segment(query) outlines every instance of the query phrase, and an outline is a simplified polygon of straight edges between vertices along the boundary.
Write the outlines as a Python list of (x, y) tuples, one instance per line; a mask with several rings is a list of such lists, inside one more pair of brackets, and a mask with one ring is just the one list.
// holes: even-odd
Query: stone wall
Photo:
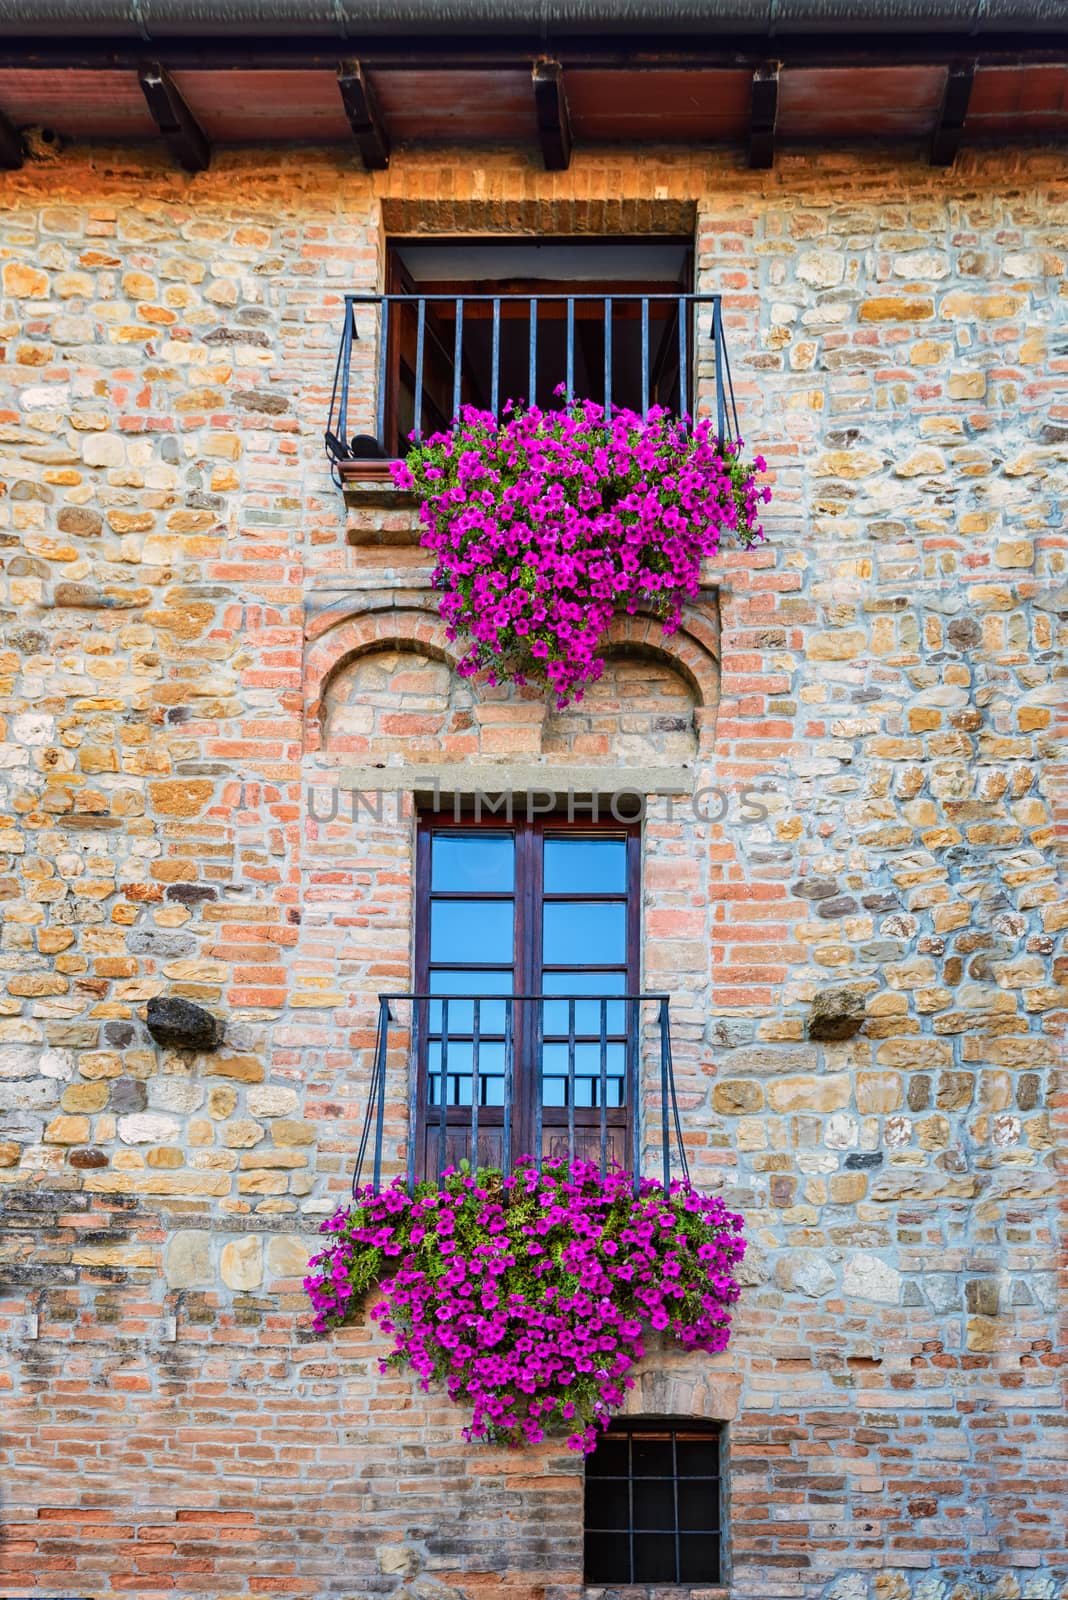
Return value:
[[(969, 154), (947, 175), (900, 155), (784, 155), (768, 176), (686, 151), (585, 159), (550, 177), (513, 154), (402, 155), (372, 181), (334, 152), (221, 154), (212, 172), (188, 180), (140, 151), (72, 151), (4, 178), (0, 190), (3, 772), (0, 1111), (6, 1495), (2, 1595), (575, 1600), (581, 1593), (581, 1469), (556, 1446), (517, 1457), (465, 1447), (461, 1412), (376, 1365), (381, 1345), (365, 1323), (327, 1339), (311, 1336), (299, 1279), (318, 1222), (347, 1191), (362, 1117), (378, 990), (411, 982), (411, 797), (324, 821), (347, 764), (386, 762), (680, 767), (724, 798), (702, 812), (652, 801), (645, 835), (644, 979), (671, 987), (693, 1168), (745, 1212), (753, 1245), (733, 1345), (711, 1362), (656, 1355), (630, 1405), (728, 1421), (733, 1594), (790, 1600), (1052, 1600), (1065, 1565), (1055, 1315), (1055, 1050), (1066, 997), (1057, 939), (1068, 917), (1051, 865), (1068, 463), (1068, 371), (1063, 360), (1068, 199), (1059, 151)], [(746, 438), (768, 457), (775, 494), (766, 549), (718, 562), (683, 641), (670, 647), (643, 623), (619, 642), (610, 678), (579, 711), (557, 716), (528, 695), (473, 690), (453, 678), (403, 506), (347, 511), (320, 451), (343, 288), (376, 286), (387, 227), (621, 229), (695, 222), (701, 288), (722, 290)], [(227, 1018), (224, 1046), (204, 1057), (157, 1049), (143, 1025), (148, 999), (183, 994)], [(812, 1001), (830, 986), (862, 997), (864, 1029), (840, 1043), (807, 1037)], [(391, 1063), (391, 1152), (403, 1141), (404, 1065)], [(371, 394), (368, 349), (356, 399)]]

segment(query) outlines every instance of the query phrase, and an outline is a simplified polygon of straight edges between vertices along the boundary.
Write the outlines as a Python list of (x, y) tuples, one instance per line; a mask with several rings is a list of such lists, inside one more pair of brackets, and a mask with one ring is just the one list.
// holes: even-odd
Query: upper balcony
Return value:
[(578, 396), (645, 414), (656, 405), (680, 416), (713, 415), (720, 439), (737, 439), (738, 427), (720, 295), (682, 292), (632, 292), (623, 284), (619, 292), (479, 293), (407, 292), (346, 295), (325, 443), (337, 481), (384, 476), (386, 460), (405, 455), (409, 442), (448, 428), (467, 403), (499, 416), (507, 403), (526, 399), (547, 408)]

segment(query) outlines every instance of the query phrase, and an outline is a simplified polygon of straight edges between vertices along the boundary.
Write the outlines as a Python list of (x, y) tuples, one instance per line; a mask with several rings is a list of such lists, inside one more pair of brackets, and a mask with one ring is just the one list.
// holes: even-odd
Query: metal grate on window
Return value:
[(615, 1425), (602, 1437), (586, 1464), (584, 1541), (585, 1545), (585, 1580), (590, 1583), (646, 1584), (651, 1583), (719, 1583), (721, 1574), (720, 1483), (720, 1429), (689, 1423), (676, 1429), (667, 1421)]

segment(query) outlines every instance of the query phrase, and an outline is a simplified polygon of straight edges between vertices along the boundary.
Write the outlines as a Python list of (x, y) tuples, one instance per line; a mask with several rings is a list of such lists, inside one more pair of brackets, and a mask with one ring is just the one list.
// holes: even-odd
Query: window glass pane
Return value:
[[(446, 1071), (447, 1089), (446, 1104), (450, 1106), (470, 1107), (472, 1100), (473, 1044), (469, 1041), (461, 1041), (450, 1037)], [(480, 1043), (479, 1060), (479, 1105), (492, 1107), (504, 1105), (504, 1049), (503, 1042)], [(427, 1057), (427, 1103), (431, 1106), (440, 1106), (439, 1091), (441, 1071), (441, 1041), (433, 1039), (428, 1042)]]
[[(513, 970), (471, 972), (460, 969), (434, 969), (429, 976), (429, 989), (431, 993), (448, 995), (463, 994), (495, 995), (513, 992)], [(480, 1032), (482, 1036), (504, 1033), (506, 1026), (506, 1009), (503, 1002), (486, 999), (480, 1006)], [(473, 1029), (473, 1002), (468, 1000), (452, 1000), (449, 1006), (449, 1033), (470, 1033)], [(442, 1009), (440, 1003), (432, 1002), (428, 1006), (430, 1034), (440, 1032), (442, 1024)]]
[(626, 1478), (595, 1478), (588, 1483), (586, 1489), (586, 1526), (592, 1530), (626, 1530), (629, 1525), (628, 1484)]
[(575, 836), (558, 837), (546, 837), (544, 848), (543, 885), (546, 894), (601, 893), (625, 893), (627, 888), (626, 866), (627, 842), (625, 838), (606, 838)]
[(685, 1583), (718, 1583), (720, 1574), (719, 1538), (716, 1534), (704, 1535), (688, 1533), (680, 1536), (680, 1564), (679, 1581)]
[(606, 1436), (599, 1440), (593, 1452), (586, 1460), (586, 1478), (604, 1475), (626, 1475), (628, 1468), (628, 1441), (626, 1437)]
[(693, 1476), (717, 1476), (719, 1469), (719, 1448), (718, 1441), (715, 1437), (699, 1438), (689, 1438), (679, 1437), (676, 1442), (677, 1464), (680, 1477)]
[[(621, 994), (626, 992), (627, 982), (626, 973), (618, 972), (545, 973), (542, 987), (545, 994)], [(577, 1035), (592, 1035), (599, 1038), (601, 1025), (600, 1006), (596, 1000), (577, 1001), (575, 1023)], [(544, 1009), (543, 1031), (546, 1036), (568, 1034), (568, 1006), (564, 1003), (548, 1002)], [(626, 1031), (626, 1009), (621, 1003), (607, 1006), (606, 1029), (608, 1035), (624, 1035)]]
[[(513, 955), (513, 901), (490, 901), (473, 899), (460, 901), (431, 900), (430, 958), (432, 962), (461, 960), (472, 963), (509, 962)], [(474, 993), (478, 984), (473, 982), (469, 992)]]
[(570, 965), (599, 962), (608, 963), (623, 963), (626, 959), (626, 907), (624, 903), (558, 903), (546, 902), (543, 909), (543, 961), (550, 965)]
[(674, 1582), (676, 1573), (674, 1533), (636, 1533), (634, 1537), (634, 1581), (638, 1583), (663, 1581)]
[(626, 992), (626, 974), (618, 971), (587, 971), (583, 972), (554, 972), (546, 974), (543, 987), (546, 994), (554, 995), (593, 994), (613, 995)]
[(718, 1480), (680, 1479), (678, 1485), (679, 1528), (694, 1531), (708, 1531), (718, 1528)]
[(629, 1541), (617, 1533), (604, 1533), (590, 1532), (585, 1535), (585, 1550), (584, 1559), (586, 1580), (592, 1583), (630, 1582), (629, 1557)]
[[(601, 1091), (600, 1074), (600, 1044), (576, 1044), (575, 1051), (575, 1106), (581, 1108), (599, 1108)], [(568, 1074), (568, 1044), (549, 1043), (543, 1046), (543, 1106), (567, 1106)], [(605, 1101), (609, 1110), (625, 1104), (625, 1046), (621, 1043), (609, 1043), (606, 1055)]]
[(673, 1460), (672, 1441), (668, 1438), (654, 1438), (636, 1434), (632, 1444), (633, 1470), (635, 1477), (644, 1476), (659, 1476), (670, 1477), (673, 1473)]
[(466, 834), (442, 832), (433, 834), (432, 844), (431, 886), (434, 890), (471, 893), (510, 892), (514, 885), (514, 835), (481, 832)]
[(635, 1529), (654, 1531), (662, 1530), (674, 1531), (675, 1523), (674, 1492), (674, 1479), (635, 1479), (633, 1486), (633, 1512)]

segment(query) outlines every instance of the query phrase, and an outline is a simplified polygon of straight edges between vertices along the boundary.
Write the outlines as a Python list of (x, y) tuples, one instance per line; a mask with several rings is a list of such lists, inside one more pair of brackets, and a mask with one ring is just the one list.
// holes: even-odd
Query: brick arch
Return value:
[(460, 656), (457, 646), (447, 638), (445, 625), (433, 610), (412, 605), (408, 610), (384, 609), (347, 617), (337, 623), (325, 622), (308, 630), (316, 635), (308, 640), (304, 662), (305, 748), (309, 753), (321, 749), (326, 692), (337, 673), (360, 656), (392, 650), (419, 654), (444, 663), (455, 672)]
[(634, 1418), (645, 1416), (728, 1422), (737, 1416), (741, 1386), (741, 1377), (730, 1371), (709, 1370), (709, 1357), (662, 1349), (646, 1358), (634, 1375), (633, 1387), (627, 1391), (619, 1415)]
[[(304, 664), (305, 750), (310, 753), (321, 750), (325, 698), (330, 682), (341, 669), (361, 655), (393, 649), (422, 654), (456, 669), (462, 651), (448, 638), (445, 625), (437, 614), (436, 597), (429, 593), (407, 602), (403, 609), (388, 606), (335, 620), (335, 615), (326, 611), (308, 623)], [(714, 617), (687, 608), (679, 630), (667, 635), (658, 619), (643, 614), (616, 616), (608, 631), (608, 654), (618, 658), (629, 655), (657, 659), (681, 676), (694, 695), (699, 737), (705, 737), (704, 725), (713, 714), (719, 698), (718, 640)]]
[(685, 611), (681, 627), (672, 634), (666, 634), (659, 620), (642, 614), (617, 616), (608, 629), (608, 654), (618, 657), (632, 655), (654, 657), (681, 676), (693, 693), (697, 707), (708, 709), (715, 708), (719, 697), (718, 641), (712, 621), (692, 611)]

